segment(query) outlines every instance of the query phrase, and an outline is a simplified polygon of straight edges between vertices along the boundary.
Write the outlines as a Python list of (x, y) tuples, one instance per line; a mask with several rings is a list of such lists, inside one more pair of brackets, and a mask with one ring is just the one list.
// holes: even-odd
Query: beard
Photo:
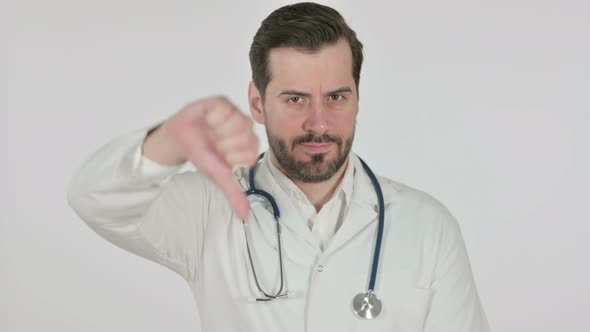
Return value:
[[(344, 140), (340, 137), (325, 134), (319, 136), (311, 134), (295, 137), (289, 147), (285, 140), (273, 135), (267, 131), (267, 136), (269, 145), (279, 164), (288, 177), (306, 183), (316, 183), (325, 181), (331, 178), (342, 166), (346, 161), (349, 155), (354, 137), (354, 128), (352, 134)], [(311, 155), (311, 160), (307, 161), (301, 161), (296, 159), (293, 152), (297, 145), (304, 143), (334, 143), (337, 147), (337, 154), (333, 159), (327, 160), (327, 153), (318, 153)]]

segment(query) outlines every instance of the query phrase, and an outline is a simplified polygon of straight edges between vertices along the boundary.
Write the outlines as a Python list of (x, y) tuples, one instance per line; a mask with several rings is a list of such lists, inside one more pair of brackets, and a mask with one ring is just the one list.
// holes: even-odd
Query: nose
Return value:
[(329, 130), (331, 126), (331, 122), (329, 118), (329, 111), (324, 103), (320, 101), (313, 102), (308, 112), (309, 113), (303, 124), (303, 130), (309, 133), (313, 133), (319, 135), (323, 135)]

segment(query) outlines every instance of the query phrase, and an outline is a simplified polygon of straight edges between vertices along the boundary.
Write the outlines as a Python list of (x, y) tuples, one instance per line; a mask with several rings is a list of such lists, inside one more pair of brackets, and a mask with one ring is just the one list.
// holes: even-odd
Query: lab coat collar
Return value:
[[(351, 152), (354, 169), (354, 180), (352, 198), (348, 210), (340, 228), (328, 243), (323, 254), (329, 254), (337, 250), (349, 241), (353, 237), (370, 224), (374, 222), (378, 222), (378, 211), (379, 209), (377, 195), (370, 178), (364, 169), (358, 156)], [(394, 201), (400, 190), (390, 181), (375, 174), (378, 180), (382, 190), (385, 208)]]
[[(365, 205), (373, 207), (377, 212), (378, 208), (378, 199), (370, 178), (363, 167), (359, 156), (351, 152), (352, 158), (351, 158), (354, 163), (355, 174), (354, 179), (354, 188), (352, 196), (352, 201), (360, 205)], [(378, 175), (378, 173), (373, 170), (378, 180), (383, 193), (384, 203), (386, 205), (395, 199), (399, 191), (392, 181), (390, 181)], [(366, 163), (371, 167), (370, 163)]]
[[(257, 188), (267, 191), (275, 198), (280, 209), (281, 217), (280, 221), (283, 232), (282, 238), (284, 255), (296, 262), (308, 266), (314, 263), (315, 259), (321, 252), (319, 245), (308, 226), (302, 219), (292, 200), (289, 196), (274, 179), (269, 168), (269, 153), (265, 153), (264, 157), (258, 163), (255, 182)], [(348, 241), (369, 224), (377, 220), (378, 212), (378, 202), (375, 190), (357, 155), (351, 151), (349, 166), (354, 166), (354, 175), (352, 195), (345, 218), (337, 231), (324, 250), (324, 254), (334, 252)], [(256, 228), (262, 232), (265, 239), (270, 245), (276, 248), (276, 225), (270, 222), (268, 218), (250, 218), (248, 220), (256, 223)], [(377, 176), (381, 185), (385, 206), (392, 202), (397, 195), (398, 189), (385, 179)], [(244, 189), (248, 189), (248, 168), (243, 168), (238, 180)], [(262, 204), (251, 204), (253, 213), (258, 216), (266, 214), (270, 216), (270, 212), (265, 210)], [(254, 198), (261, 203), (263, 198)]]

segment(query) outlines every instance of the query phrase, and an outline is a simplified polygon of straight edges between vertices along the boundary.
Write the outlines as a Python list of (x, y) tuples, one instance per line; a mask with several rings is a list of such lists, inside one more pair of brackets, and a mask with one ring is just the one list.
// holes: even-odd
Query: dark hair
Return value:
[(345, 38), (350, 46), (352, 53), (353, 69), (353, 75), (358, 94), (358, 89), (363, 58), (362, 43), (357, 39), (356, 34), (346, 23), (341, 15), (334, 9), (323, 5), (307, 2), (303, 2), (282, 7), (272, 12), (262, 23), (253, 39), (249, 54), (252, 72), (252, 78), (263, 99), (265, 95), (265, 90), (271, 78), (268, 66), (269, 51), (274, 48), (285, 47), (293, 47), (314, 52), (318, 51), (322, 46), (334, 44), (341, 38)]

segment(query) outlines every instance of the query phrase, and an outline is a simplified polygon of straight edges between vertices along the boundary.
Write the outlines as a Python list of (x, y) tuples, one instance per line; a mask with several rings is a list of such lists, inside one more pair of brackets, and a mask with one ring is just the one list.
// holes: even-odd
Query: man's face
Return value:
[[(346, 40), (342, 39), (335, 44), (325, 46), (315, 53), (289, 48), (271, 49), (269, 56), (269, 68), (271, 79), (266, 89), (265, 101), (262, 105), (263, 112), (257, 114), (253, 110), (253, 115), (257, 122), (264, 123), (272, 152), (281, 168), (291, 178), (308, 183), (325, 181), (333, 176), (346, 161), (353, 142), (356, 117), (358, 110), (358, 98), (352, 71), (352, 53)], [(250, 92), (251, 104), (254, 87), (251, 83)]]

